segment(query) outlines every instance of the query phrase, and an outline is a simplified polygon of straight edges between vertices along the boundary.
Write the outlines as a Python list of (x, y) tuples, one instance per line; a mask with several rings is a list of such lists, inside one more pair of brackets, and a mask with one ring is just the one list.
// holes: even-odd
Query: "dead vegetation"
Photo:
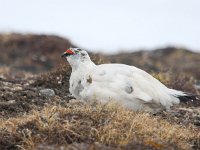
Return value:
[[(169, 123), (168, 121), (160, 119), (160, 117), (152, 116), (146, 113), (134, 113), (112, 103), (108, 103), (107, 105), (103, 105), (94, 103), (89, 104), (77, 103), (69, 103), (67, 108), (60, 105), (46, 105), (41, 111), (33, 110), (28, 114), (19, 117), (6, 119), (2, 119), (0, 123), (0, 128), (1, 132), (0, 137), (0, 141), (1, 149), (6, 148), (19, 148), (30, 149), (43, 146), (46, 147), (43, 144), (56, 146), (65, 145), (66, 147), (73, 143), (85, 143), (89, 144), (100, 143), (108, 147), (117, 148), (125, 148), (132, 143), (138, 144), (140, 148), (165, 149), (177, 148), (182, 149), (189, 149), (193, 143), (198, 141), (199, 134), (197, 129), (192, 125), (184, 126)], [(10, 141), (11, 135), (13, 140)]]

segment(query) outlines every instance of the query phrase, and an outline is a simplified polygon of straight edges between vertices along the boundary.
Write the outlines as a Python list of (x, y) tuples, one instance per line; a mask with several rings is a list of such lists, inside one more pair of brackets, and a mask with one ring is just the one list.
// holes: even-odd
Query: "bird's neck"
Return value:
[(84, 60), (86, 61), (82, 61), (72, 64), (71, 63), (72, 71), (73, 72), (80, 70), (84, 70), (86, 73), (87, 71), (88, 70), (96, 66), (97, 65), (93, 64), (95, 63), (90, 60)]

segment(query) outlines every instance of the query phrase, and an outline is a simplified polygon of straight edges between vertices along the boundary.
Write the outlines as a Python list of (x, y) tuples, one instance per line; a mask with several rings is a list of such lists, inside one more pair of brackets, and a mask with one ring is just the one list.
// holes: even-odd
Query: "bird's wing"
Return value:
[[(98, 66), (89, 73), (93, 81), (93, 85), (95, 85), (95, 87), (101, 87), (103, 91), (104, 90), (108, 90), (130, 100), (135, 100), (135, 99), (143, 101), (145, 103), (151, 103), (156, 96), (157, 96), (155, 90), (155, 89), (158, 90), (166, 87), (150, 75), (144, 71), (132, 66), (125, 65), (119, 64), (104, 64)], [(159, 91), (156, 92), (159, 93)]]

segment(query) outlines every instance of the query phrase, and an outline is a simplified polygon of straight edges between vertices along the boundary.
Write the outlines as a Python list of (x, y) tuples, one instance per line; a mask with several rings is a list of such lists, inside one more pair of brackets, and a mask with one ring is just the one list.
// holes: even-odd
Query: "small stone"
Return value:
[(200, 126), (200, 120), (194, 120), (194, 125), (199, 126)]
[(41, 56), (40, 59), (40, 61), (45, 62), (47, 61), (47, 58), (45, 56)]
[(15, 91), (21, 91), (23, 88), (19, 86), (14, 87), (12, 90)]
[(55, 96), (55, 94), (54, 90), (50, 89), (43, 89), (39, 91), (39, 94), (46, 97), (50, 97)]
[(16, 101), (14, 100), (10, 100), (5, 102), (0, 102), (0, 105), (10, 105), (16, 103)]
[(13, 100), (10, 100), (6, 103), (13, 104), (17, 101)]
[(197, 81), (197, 82), (194, 86), (198, 89), (200, 89), (200, 81)]

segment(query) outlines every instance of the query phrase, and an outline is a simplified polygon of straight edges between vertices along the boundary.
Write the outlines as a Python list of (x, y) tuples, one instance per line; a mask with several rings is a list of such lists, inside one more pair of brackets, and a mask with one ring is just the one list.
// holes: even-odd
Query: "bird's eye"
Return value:
[(83, 51), (79, 48), (74, 51), (77, 52)]

